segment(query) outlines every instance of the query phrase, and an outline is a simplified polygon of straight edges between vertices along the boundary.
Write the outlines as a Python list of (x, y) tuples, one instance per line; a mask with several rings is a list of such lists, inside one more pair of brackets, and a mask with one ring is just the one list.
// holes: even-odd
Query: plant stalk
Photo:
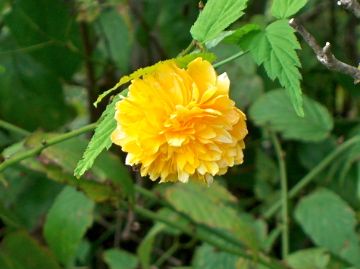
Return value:
[[(212, 245), (218, 249), (244, 258), (250, 260), (254, 260), (254, 256), (243, 251), (238, 248), (234, 248), (228, 245), (219, 243), (219, 241), (215, 238), (210, 236), (206, 233), (202, 233), (197, 225), (189, 225), (181, 221), (173, 221), (161, 215), (137, 205), (134, 207), (134, 211), (138, 214), (144, 217), (152, 220), (161, 222), (167, 225), (177, 229), (190, 236), (198, 238), (200, 240)], [(270, 269), (284, 269), (284, 267), (278, 262), (271, 259), (267, 257), (263, 257), (260, 256), (256, 258), (259, 263), (263, 265)], [(127, 207), (127, 203), (123, 202), (122, 204)]]
[(270, 135), (274, 146), (278, 161), (280, 173), (281, 193), (281, 208), (282, 230), (282, 259), (285, 260), (289, 253), (289, 225), (288, 202), (288, 189), (287, 178), (286, 165), (283, 151), (279, 140), (275, 133), (271, 131)]
[(214, 68), (217, 68), (223, 65), (232, 61), (245, 55), (249, 52), (247, 51), (241, 51), (221, 61), (214, 64), (213, 65)]
[(57, 136), (44, 141), (38, 146), (14, 155), (14, 157), (11, 157), (0, 164), (0, 173), (6, 169), (7, 168), (25, 159), (29, 158), (38, 154), (43, 150), (48, 147), (62, 142), (90, 131), (94, 129), (97, 125), (97, 123), (93, 123), (91, 124), (90, 124), (75, 130)]
[[(318, 176), (320, 172), (324, 170), (327, 166), (333, 162), (333, 160), (346, 150), (355, 144), (360, 142), (360, 135), (357, 135), (343, 143), (326, 157), (304, 177), (289, 191), (288, 196), (290, 199), (293, 198), (299, 194), (301, 190), (305, 188), (310, 182)], [(264, 213), (263, 218), (267, 219), (273, 216), (281, 206), (281, 201), (277, 201)]]
[(31, 133), (26, 130), (16, 126), (8, 122), (1, 120), (0, 121), (0, 128), (2, 128), (14, 133), (16, 133), (22, 136), (26, 136), (30, 134)]

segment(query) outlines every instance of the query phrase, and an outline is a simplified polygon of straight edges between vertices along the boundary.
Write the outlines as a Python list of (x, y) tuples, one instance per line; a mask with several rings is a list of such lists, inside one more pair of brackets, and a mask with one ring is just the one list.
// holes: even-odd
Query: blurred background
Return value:
[[(73, 178), (73, 171), (88, 142), (90, 135), (83, 135), (47, 149), (37, 156), (10, 167), (0, 173), (0, 269), (107, 268), (114, 269), (157, 268), (232, 269), (269, 268), (219, 250), (197, 238), (135, 213), (131, 205), (127, 209), (118, 205), (125, 198), (172, 220), (182, 220), (165, 207), (134, 192), (136, 186), (150, 190), (193, 218), (216, 229), (227, 228), (236, 233), (246, 247), (257, 248), (276, 259), (280, 257), (278, 217), (268, 218), (262, 214), (279, 198), (279, 174), (276, 156), (265, 128), (258, 128), (250, 118), (248, 124), (250, 134), (246, 140), (245, 164), (232, 169), (211, 187), (158, 184), (136, 178), (136, 171), (124, 166), (124, 155), (116, 148), (101, 155), (90, 172), (81, 181)], [(19, 151), (30, 148), (40, 142), (45, 133), (49, 136), (75, 129), (95, 121), (99, 118), (109, 101), (105, 100), (96, 108), (92, 105), (99, 94), (115, 85), (119, 78), (137, 69), (178, 55), (192, 40), (189, 31), (199, 13), (198, 0), (0, 0), (0, 153), (0, 162)], [(301, 193), (300, 198), (315, 190), (326, 188), (321, 197), (332, 196), (316, 211), (312, 210), (319, 202), (309, 197), (310, 215), (302, 215), (305, 205), (298, 209), (297, 218), (290, 221), (291, 251), (318, 248), (308, 256), (295, 257), (294, 269), (349, 268), (360, 264), (359, 224), (360, 208), (359, 145), (355, 144), (351, 151), (340, 156)], [(323, 105), (334, 120), (334, 130), (319, 142), (283, 139), (290, 188), (311, 170), (344, 140), (360, 133), (359, 102), (360, 90), (350, 77), (329, 71), (319, 63), (310, 48), (299, 39), (302, 49), (299, 54), (302, 65), (303, 91), (308, 97)], [(354, 16), (338, 6), (334, 0), (311, 0), (298, 16), (321, 45), (330, 40), (335, 56), (356, 67), (359, 61), (359, 22)], [(278, 82), (271, 81), (262, 67), (258, 67), (249, 54), (219, 68), (218, 72), (227, 72), (231, 81), (231, 95), (239, 108), (246, 112), (264, 94), (279, 87)], [(271, 0), (249, 1), (245, 16), (230, 27), (234, 29), (247, 23), (265, 25), (272, 20), (270, 13)], [(312, 218), (315, 222), (318, 217), (334, 222), (338, 222), (338, 226), (312, 233), (305, 222)], [(222, 43), (211, 49), (220, 61), (239, 51), (236, 45)], [(315, 259), (323, 261), (315, 267), (296, 267), (296, 262)], [(296, 198), (290, 205), (291, 216), (300, 203)], [(345, 254), (339, 254), (346, 244)]]

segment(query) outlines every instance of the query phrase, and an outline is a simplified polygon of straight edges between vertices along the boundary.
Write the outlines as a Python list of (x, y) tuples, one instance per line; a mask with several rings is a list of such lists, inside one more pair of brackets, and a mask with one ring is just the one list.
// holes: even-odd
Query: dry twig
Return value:
[(348, 10), (354, 14), (357, 18), (360, 18), (360, 5), (358, 1), (359, 0), (341, 0), (337, 1), (337, 3), (339, 6), (343, 6)]
[(294, 19), (289, 20), (290, 27), (291, 26), (302, 36), (305, 41), (312, 49), (316, 55), (318, 60), (326, 67), (331, 70), (335, 71), (351, 76), (357, 84), (360, 80), (360, 70), (357, 68), (340, 61), (332, 54), (331, 49), (331, 45), (328, 41), (322, 49), (319, 45), (315, 38), (300, 24)]

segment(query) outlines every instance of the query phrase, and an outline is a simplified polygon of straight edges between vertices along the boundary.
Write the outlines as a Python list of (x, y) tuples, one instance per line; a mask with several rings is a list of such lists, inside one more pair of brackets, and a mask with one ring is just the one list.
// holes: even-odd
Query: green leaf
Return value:
[(287, 259), (287, 262), (290, 267), (294, 269), (326, 269), (328, 268), (328, 264), (330, 260), (330, 255), (326, 253), (326, 250), (318, 248), (315, 248), (311, 249), (301, 250), (291, 254)]
[[(33, 170), (46, 174), (48, 178), (62, 184), (67, 184), (81, 189), (90, 198), (96, 202), (102, 202), (110, 200), (115, 201), (123, 199), (124, 195), (128, 197), (130, 201), (134, 201), (134, 188), (132, 179), (128, 170), (122, 162), (122, 160), (114, 154), (108, 151), (105, 151), (99, 155), (95, 163), (86, 177), (87, 180), (78, 180), (73, 176), (73, 172), (79, 159), (85, 150), (88, 142), (85, 138), (76, 137), (60, 143), (62, 145), (55, 145), (47, 148), (41, 152), (38, 160), (46, 160), (46, 165), (33, 159), (28, 159), (21, 162), (21, 164)], [(54, 134), (35, 132), (24, 141), (8, 148), (4, 151), (4, 155), (8, 158), (13, 157), (27, 149), (40, 145), (43, 140), (54, 136)], [(105, 181), (110, 181), (114, 184), (100, 184)], [(4, 200), (9, 201), (9, 197), (5, 197)], [(0, 187), (0, 200), (2, 195)], [(6, 196), (9, 192), (3, 193)]]
[(0, 247), (0, 263), (1, 269), (60, 269), (60, 267), (51, 253), (32, 238), (24, 231), (19, 231), (8, 234), (3, 240)]
[(110, 269), (136, 269), (138, 264), (138, 260), (136, 256), (126, 251), (118, 249), (109, 249), (104, 252), (104, 261), (106, 262)]
[[(12, 208), (14, 213), (18, 216), (22, 223), (29, 229), (33, 229), (37, 227), (41, 224), (41, 220), (48, 210), (53, 202), (55, 197), (59, 193), (61, 189), (60, 185), (48, 180), (43, 174), (35, 173), (30, 171), (26, 171), (27, 176), (26, 181), (26, 188), (18, 197)], [(19, 178), (13, 178), (12, 184), (16, 184)]]
[(298, 68), (300, 68), (301, 64), (295, 50), (301, 49), (294, 33), (294, 29), (288, 25), (287, 20), (278, 20), (267, 26), (265, 30), (261, 31), (252, 31), (239, 41), (239, 45), (245, 50), (249, 50), (254, 59), (258, 65), (263, 65), (269, 77), (273, 80), (278, 79), (282, 87), (286, 88), (296, 112), (299, 116), (304, 116), (302, 95), (300, 85), (301, 75)]
[(236, 264), (239, 258), (235, 255), (220, 251), (209, 245), (205, 244), (197, 248), (192, 264), (192, 269), (235, 269), (237, 268)]
[[(41, 224), (41, 220), (51, 205), (55, 197), (59, 192), (61, 188), (60, 185), (50, 181), (42, 174), (34, 172), (19, 165), (10, 168), (4, 171), (3, 175), (8, 184), (6, 188), (0, 186), (0, 217), (7, 225), (27, 228), (30, 230), (36, 229)], [(19, 146), (15, 144), (14, 148)], [(4, 154), (8, 152), (8, 150), (6, 150)]]
[(20, 222), (15, 214), (10, 210), (4, 207), (3, 203), (0, 203), (0, 218), (3, 223), (7, 226), (9, 227), (20, 228), (21, 226)]
[[(12, 123), (28, 130), (34, 130), (40, 127), (46, 130), (50, 130), (55, 129), (63, 125), (71, 116), (71, 108), (65, 103), (65, 98), (61, 84), (57, 77), (49, 70), (36, 62), (28, 56), (18, 53), (12, 53), (8, 54), (0, 54), (0, 62), (6, 68), (6, 72), (0, 74), (0, 114), (2, 119)], [(0, 50), (5, 47), (11, 49), (16, 45), (10, 39), (0, 40), (2, 46)], [(16, 88), (16, 94), (13, 93)]]
[(152, 253), (154, 242), (156, 238), (157, 235), (165, 229), (165, 225), (154, 225), (149, 231), (138, 247), (137, 252), (137, 254), (140, 260), (141, 266), (141, 268), (146, 269), (150, 269), (150, 267), (152, 260)]
[(120, 100), (120, 96), (118, 94), (114, 99), (107, 107), (103, 113), (95, 130), (95, 132), (84, 153), (82, 159), (78, 163), (74, 171), (74, 175), (78, 178), (82, 176), (86, 171), (92, 167), (95, 160), (101, 152), (105, 149), (109, 149), (112, 144), (111, 137), (111, 133), (115, 130), (116, 126), (115, 115), (115, 109), (116, 103)]
[(273, 130), (281, 133), (284, 138), (305, 141), (319, 141), (326, 138), (333, 127), (333, 120), (326, 108), (315, 101), (305, 96), (304, 97), (304, 106), (305, 116), (301, 117), (297, 116), (290, 103), (289, 98), (284, 90), (274, 90), (267, 93), (255, 102), (250, 109), (249, 114), (254, 121), (256, 125), (267, 126)]
[(297, 155), (301, 165), (305, 168), (309, 170), (313, 169), (320, 162), (329, 154), (336, 148), (337, 144), (336, 138), (332, 136), (329, 136), (329, 137), (319, 142), (302, 143), (298, 145), (297, 150)]
[(259, 248), (259, 235), (255, 226), (255, 221), (247, 214), (238, 212), (235, 208), (236, 198), (229, 193), (225, 188), (214, 182), (210, 188), (206, 186), (195, 183), (189, 183), (187, 184), (176, 184), (166, 190), (165, 196), (169, 203), (173, 205), (177, 210), (190, 216), (196, 222), (218, 229), (223, 230), (224, 233), (231, 233), (233, 237), (237, 239), (246, 246), (255, 249)]
[(305, 232), (312, 240), (317, 245), (327, 249), (334, 254), (353, 264), (353, 265), (360, 266), (360, 241), (355, 229), (357, 222), (354, 211), (335, 193), (326, 189), (322, 189), (311, 194), (302, 199), (298, 205), (295, 212), (295, 217)]
[(287, 18), (295, 14), (296, 13), (307, 4), (308, 0), (274, 0), (273, 3), (271, 10), (272, 15), (277, 18), (282, 19)]
[(66, 266), (70, 266), (73, 262), (79, 245), (88, 228), (90, 227), (93, 221), (93, 217), (94, 203), (83, 194), (70, 187), (66, 187), (57, 197), (47, 216), (44, 228), (44, 235), (47, 242), (60, 262)]
[(225, 37), (224, 41), (231, 44), (238, 44), (241, 40), (244, 37), (248, 34), (252, 32), (257, 32), (261, 31), (261, 29), (259, 25), (255, 24), (247, 24), (239, 28), (232, 32), (232, 34), (226, 37)]
[(99, 22), (101, 26), (100, 31), (104, 33), (106, 39), (107, 40), (103, 42), (105, 47), (108, 42), (109, 51), (110, 55), (114, 62), (120, 69), (123, 72), (127, 72), (129, 68), (130, 59), (131, 53), (131, 46), (132, 42), (128, 27), (125, 22), (121, 15), (115, 9), (111, 9), (101, 13), (99, 18)]
[(215, 38), (219, 34), (227, 27), (238, 19), (244, 14), (243, 10), (245, 9), (247, 4), (247, 0), (210, 0), (206, 3), (205, 7), (201, 12), (198, 18), (192, 27), (190, 31), (192, 38), (203, 43), (210, 40)]
[(57, 1), (39, 0), (35, 2), (31, 0), (20, 0), (13, 3), (11, 11), (5, 17), (5, 23), (9, 28), (13, 37), (15, 38), (21, 48), (30, 48), (29, 53), (32, 57), (52, 71), (64, 78), (69, 79), (76, 70), (81, 60), (81, 46), (79, 38), (79, 31), (75, 22), (75, 16), (71, 16), (71, 11), (65, 2)]

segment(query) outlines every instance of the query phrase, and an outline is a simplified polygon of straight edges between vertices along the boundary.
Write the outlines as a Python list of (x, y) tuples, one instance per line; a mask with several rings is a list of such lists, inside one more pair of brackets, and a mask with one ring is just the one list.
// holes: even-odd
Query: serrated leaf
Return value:
[(229, 31), (225, 31), (221, 32), (218, 36), (213, 39), (210, 40), (205, 43), (205, 47), (208, 49), (214, 48), (215, 47), (220, 43), (230, 36), (233, 35), (234, 31), (230, 30)]
[(137, 268), (138, 262), (138, 260), (136, 256), (126, 251), (118, 249), (109, 249), (104, 252), (104, 260), (107, 264), (109, 267), (109, 269), (133, 269)]
[(99, 95), (94, 105), (96, 107), (103, 99), (105, 97), (116, 90), (121, 86), (131, 81), (131, 80), (139, 78), (156, 70), (158, 66), (168, 62), (176, 61), (174, 62), (179, 66), (183, 68), (187, 66), (187, 64), (193, 60), (198, 57), (200, 57), (210, 62), (213, 62), (216, 58), (216, 56), (212, 53), (192, 53), (194, 54), (190, 54), (183, 56), (159, 62), (153, 65), (142, 68), (140, 68), (132, 73), (128, 75), (121, 77), (119, 81), (115, 86), (110, 89)]
[(70, 266), (73, 262), (76, 252), (81, 241), (87, 230), (91, 225), (93, 221), (94, 202), (89, 199), (83, 194), (77, 191), (72, 187), (66, 187), (57, 197), (47, 216), (44, 228), (44, 236), (48, 244), (60, 262), (66, 266)]
[(1, 243), (0, 250), (0, 268), (3, 269), (60, 269), (60, 267), (56, 261), (55, 258), (49, 250), (42, 246), (30, 236), (27, 232), (23, 231), (18, 231), (11, 233), (7, 234)]
[(259, 25), (255, 24), (247, 24), (237, 29), (230, 34), (232, 35), (227, 36), (224, 40), (225, 42), (233, 44), (238, 44), (244, 36), (252, 32), (257, 32), (261, 31), (261, 29)]
[(174, 185), (166, 190), (165, 196), (169, 203), (173, 205), (177, 210), (190, 216), (195, 221), (213, 228), (221, 230), (225, 233), (231, 233), (234, 238), (238, 240), (246, 246), (254, 249), (258, 249), (260, 245), (259, 236), (255, 222), (250, 216), (242, 212), (238, 212), (235, 208), (234, 202), (236, 202), (236, 198), (229, 193), (225, 188), (216, 183), (211, 186), (211, 188), (195, 183), (187, 183), (189, 184)]
[(355, 212), (335, 193), (326, 189), (322, 189), (311, 194), (302, 199), (295, 211), (295, 217), (297, 221), (301, 226), (305, 232), (312, 240), (317, 245), (327, 249), (334, 254), (353, 264), (353, 265), (360, 266), (360, 241), (355, 229), (357, 222)]
[(295, 14), (296, 13), (307, 4), (308, 0), (274, 0), (272, 5), (271, 12), (273, 16), (280, 19), (287, 18)]
[(194, 39), (203, 43), (212, 39), (216, 37), (227, 27), (238, 19), (244, 14), (243, 10), (247, 7), (247, 0), (209, 0), (200, 14), (198, 18), (194, 24), (191, 28), (190, 32), (193, 38)]
[(305, 141), (320, 141), (327, 137), (333, 126), (333, 120), (326, 108), (319, 103), (305, 96), (304, 97), (304, 105), (305, 117), (299, 117), (292, 108), (289, 98), (285, 91), (280, 89), (281, 90), (274, 90), (267, 93), (256, 101), (251, 107), (249, 112), (250, 118), (254, 121), (256, 125), (267, 126), (273, 130), (281, 133), (284, 138)]
[(289, 26), (287, 20), (278, 20), (267, 26), (265, 30), (257, 32), (251, 32), (239, 41), (239, 45), (245, 50), (249, 50), (254, 59), (258, 65), (263, 65), (270, 79), (274, 80), (278, 79), (282, 87), (286, 89), (296, 112), (300, 116), (304, 116), (302, 95), (300, 85), (300, 81), (302, 77), (299, 71), (301, 64), (295, 50), (301, 49), (294, 33), (294, 29)]
[(107, 107), (100, 118), (99, 123), (95, 130), (95, 132), (88, 145), (84, 153), (82, 159), (78, 163), (74, 171), (74, 175), (78, 178), (82, 176), (87, 170), (91, 168), (95, 160), (100, 153), (105, 149), (109, 149), (112, 144), (111, 138), (111, 134), (116, 127), (115, 114), (115, 107), (116, 103), (121, 99), (119, 95), (114, 98), (114, 99)]

